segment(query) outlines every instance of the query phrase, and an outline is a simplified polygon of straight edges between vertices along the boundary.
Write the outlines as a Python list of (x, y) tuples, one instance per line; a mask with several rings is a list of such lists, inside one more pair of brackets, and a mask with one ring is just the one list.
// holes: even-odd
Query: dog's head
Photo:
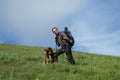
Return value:
[(54, 53), (53, 52), (53, 51), (51, 47), (46, 48), (44, 49), (47, 55), (48, 53), (49, 55)]

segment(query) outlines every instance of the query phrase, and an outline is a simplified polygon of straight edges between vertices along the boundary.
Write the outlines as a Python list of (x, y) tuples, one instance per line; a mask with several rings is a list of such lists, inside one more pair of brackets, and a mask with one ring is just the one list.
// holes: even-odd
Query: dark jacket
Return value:
[(69, 40), (67, 36), (64, 32), (59, 32), (57, 36), (56, 34), (55, 41), (56, 39), (56, 43), (58, 46), (62, 46), (62, 47), (67, 43), (68, 43)]

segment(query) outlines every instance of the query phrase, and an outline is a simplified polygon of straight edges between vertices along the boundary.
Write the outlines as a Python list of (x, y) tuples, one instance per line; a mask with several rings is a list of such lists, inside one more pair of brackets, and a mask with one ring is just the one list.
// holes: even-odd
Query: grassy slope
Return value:
[(42, 64), (42, 62), (44, 58), (44, 48), (40, 47), (32, 47), (16, 45), (4, 44), (0, 44), (0, 80), (120, 80), (120, 57), (108, 56), (94, 54), (90, 54), (86, 53), (78, 52), (73, 51), (73, 55), (77, 64), (75, 65), (70, 65), (68, 61), (66, 60), (66, 56), (65, 54), (60, 56), (59, 58), (59, 62), (58, 63), (50, 64), (45, 64), (47, 65)]

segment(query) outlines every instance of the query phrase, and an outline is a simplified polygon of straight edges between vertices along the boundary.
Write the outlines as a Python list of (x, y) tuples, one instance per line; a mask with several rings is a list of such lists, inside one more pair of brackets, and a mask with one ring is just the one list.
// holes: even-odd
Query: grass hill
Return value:
[(100, 55), (96, 54), (92, 54), (80, 52), (73, 51), (73, 55), (77, 64), (75, 65), (71, 65), (66, 59), (66, 54), (59, 56), (59, 61), (58, 63), (48, 64), (44, 64), (42, 63), (44, 58), (44, 48), (42, 47), (36, 47), (24, 46), (8, 44), (0, 44), (0, 80), (120, 80), (120, 57), (110, 56)]

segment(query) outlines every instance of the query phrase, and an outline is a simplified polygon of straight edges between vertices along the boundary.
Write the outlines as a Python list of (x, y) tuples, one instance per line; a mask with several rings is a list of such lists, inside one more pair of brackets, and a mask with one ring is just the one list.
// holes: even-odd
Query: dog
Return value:
[(51, 47), (46, 48), (44, 49), (45, 53), (45, 56), (43, 64), (44, 62), (44, 64), (53, 63), (54, 61), (54, 55), (53, 51)]

